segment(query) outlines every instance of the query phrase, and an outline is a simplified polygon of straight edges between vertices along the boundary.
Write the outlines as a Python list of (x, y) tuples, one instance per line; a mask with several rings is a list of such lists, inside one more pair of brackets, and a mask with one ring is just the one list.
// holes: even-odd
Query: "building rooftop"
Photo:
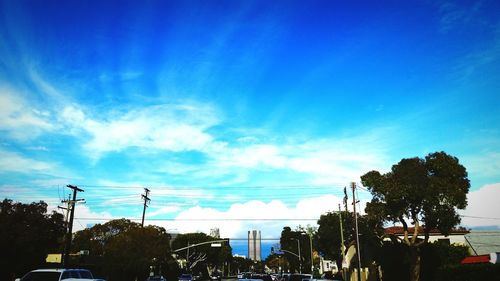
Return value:
[[(402, 226), (391, 226), (393, 227), (389, 227), (385, 228), (385, 234), (403, 235), (404, 231)], [(465, 235), (470, 233), (470, 231), (464, 228), (459, 228), (455, 229), (452, 229), (449, 234), (450, 235)], [(442, 233), (437, 229), (433, 229), (430, 231), (430, 235), (442, 235)], [(414, 231), (414, 227), (408, 227), (409, 235), (412, 235)], [(419, 227), (418, 232), (419, 235), (423, 235), (424, 231), (423, 227)]]

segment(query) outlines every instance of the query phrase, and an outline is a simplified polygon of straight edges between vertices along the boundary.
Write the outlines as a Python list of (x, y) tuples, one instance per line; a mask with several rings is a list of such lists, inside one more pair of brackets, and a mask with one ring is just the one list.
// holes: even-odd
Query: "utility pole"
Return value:
[(345, 209), (346, 214), (348, 214), (348, 199), (346, 187), (344, 187), (344, 195), (343, 202)]
[(299, 273), (302, 274), (302, 261), (301, 257), (300, 242), (300, 236), (299, 238), (295, 239), (297, 238), (291, 238), (292, 240), (296, 240), (297, 242), (298, 253), (299, 265)]
[(144, 188), (145, 192), (146, 193), (141, 195), (143, 200), (144, 200), (144, 205), (142, 219), (141, 227), (144, 227), (145, 212), (147, 207), (148, 207), (147, 205), (150, 200), (150, 198), (148, 197), (150, 190), (148, 188)]
[(344, 237), (342, 220), (341, 209), (341, 204), (338, 205), (339, 209), (339, 221), (340, 227), (341, 243), (342, 261), (341, 268), (342, 266), (342, 276), (345, 281), (345, 278), (346, 280), (345, 275), (344, 263), (347, 262), (345, 256), (345, 250)]
[(358, 264), (358, 271), (357, 273), (358, 281), (361, 281), (361, 262), (360, 253), (359, 236), (358, 225), (356, 209), (356, 201), (355, 194), (356, 184), (357, 183), (353, 182), (351, 184), (353, 196), (353, 207), (355, 223), (356, 241), (357, 250)]
[[(66, 207), (58, 206), (58, 208), (64, 210), (64, 216), (65, 228), (64, 243), (63, 254), (62, 254), (63, 256), (66, 250), (66, 241), (68, 233), (69, 219), (69, 215), (71, 208), (71, 194), (68, 194), (68, 199), (66, 200), (62, 200), (61, 203), (65, 203), (66, 205)], [(63, 262), (63, 257), (60, 258), (62, 259), (61, 261)]]
[(67, 185), (67, 187), (73, 190), (73, 197), (68, 206), (71, 206), (69, 222), (65, 248), (63, 259), (63, 268), (66, 268), (68, 261), (69, 257), (69, 253), (71, 249), (72, 235), (73, 222), (74, 216), (75, 205), (77, 201), (81, 201), (84, 199), (78, 199), (80, 200), (76, 200), (77, 192), (83, 192), (85, 191), (81, 189), (76, 186), (71, 185)]
[(59, 209), (65, 210), (64, 220), (66, 224), (66, 231), (67, 233), (68, 225), (69, 214), (71, 207), (71, 194), (68, 194), (68, 199), (66, 200), (62, 200), (61, 203), (66, 203), (66, 207), (64, 207), (58, 206)]
[(188, 240), (187, 247), (186, 262), (186, 269), (189, 271), (187, 272), (192, 272), (190, 271), (189, 262), (189, 255), (190, 243)]
[(308, 234), (309, 238), (310, 246), (311, 264), (311, 275), (315, 274), (314, 273), (313, 255), (313, 251), (312, 238), (312, 234), (310, 233)]

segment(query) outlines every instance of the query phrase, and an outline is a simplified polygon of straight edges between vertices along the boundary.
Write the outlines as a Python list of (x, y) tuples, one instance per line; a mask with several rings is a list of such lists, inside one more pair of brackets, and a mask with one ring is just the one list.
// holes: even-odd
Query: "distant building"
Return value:
[(248, 231), (248, 258), (254, 261), (261, 261), (261, 232), (258, 230), (250, 230), (252, 231)]
[[(448, 236), (442, 235), (438, 229), (432, 229), (429, 234), (429, 238), (428, 242), (432, 243), (438, 241), (449, 244), (457, 244), (469, 246), (469, 244), (465, 236), (471, 232), (465, 229), (459, 228), (461, 229), (452, 229)], [(391, 227), (385, 228), (385, 234), (392, 234), (402, 238), (404, 237), (404, 231), (402, 226), (395, 226)], [(418, 232), (418, 238), (424, 239), (424, 229), (421, 227), (419, 227)], [(414, 232), (414, 227), (408, 227), (408, 237), (411, 238)]]
[(326, 272), (331, 272), (332, 274), (336, 274), (338, 271), (338, 267), (336, 263), (336, 261), (322, 259), (324, 258), (320, 256), (320, 264), (319, 273), (322, 274)]

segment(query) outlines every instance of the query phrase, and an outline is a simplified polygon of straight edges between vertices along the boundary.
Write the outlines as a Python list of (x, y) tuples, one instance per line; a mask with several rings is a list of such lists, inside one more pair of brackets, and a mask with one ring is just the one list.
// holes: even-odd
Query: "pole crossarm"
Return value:
[(216, 240), (203, 242), (196, 244), (190, 245), (186, 247), (180, 248), (173, 251), (175, 253), (179, 252), (183, 250), (189, 249), (195, 247), (207, 244), (216, 243), (221, 243), (229, 241), (226, 239), (224, 240)]

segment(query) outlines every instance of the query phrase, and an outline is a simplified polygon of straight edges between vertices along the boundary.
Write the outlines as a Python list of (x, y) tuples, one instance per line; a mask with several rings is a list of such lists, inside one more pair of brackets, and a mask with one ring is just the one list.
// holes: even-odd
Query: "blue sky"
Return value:
[[(284, 225), (313, 225), (321, 213), (336, 209), (343, 196), (343, 188), (370, 170), (386, 171), (402, 158), (426, 155), (435, 151), (444, 151), (457, 157), (468, 170), (472, 187), (463, 224), (470, 227), (496, 227), (500, 213), (494, 206), (500, 196), (500, 38), (499, 1), (352, 1), (110, 1), (0, 1), (0, 196), (25, 202), (44, 200), (54, 207), (68, 195), (67, 183), (80, 186), (87, 203), (77, 207), (78, 228), (110, 218), (140, 218), (142, 210), (140, 195), (144, 186), (150, 188), (152, 201), (148, 211), (149, 222), (177, 231), (204, 231), (219, 226), (224, 237), (245, 238), (247, 229), (261, 229), (263, 237), (276, 238)], [(370, 195), (360, 189), (359, 196), (366, 201)], [(250, 220), (264, 217), (276, 219), (268, 221)]]

